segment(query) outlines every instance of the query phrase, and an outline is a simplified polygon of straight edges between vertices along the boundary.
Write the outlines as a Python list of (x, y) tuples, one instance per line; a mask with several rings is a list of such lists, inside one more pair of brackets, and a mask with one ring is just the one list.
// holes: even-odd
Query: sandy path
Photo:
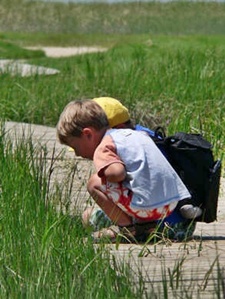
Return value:
[(103, 52), (108, 50), (106, 48), (96, 47), (84, 47), (86, 46), (80, 47), (44, 47), (40, 46), (38, 47), (26, 47), (26, 49), (33, 50), (37, 50), (39, 49), (44, 51), (47, 57), (53, 57), (57, 58), (58, 57), (66, 57), (71, 56), (84, 54), (88, 53)]
[[(35, 75), (54, 75), (59, 73), (60, 71), (55, 69), (43, 67), (44, 66), (38, 66), (29, 64), (24, 60), (20, 60), (2, 59), (0, 62), (0, 73), (9, 73), (12, 75), (20, 75), (24, 77)], [(84, 54), (89, 53), (103, 52), (108, 50), (106, 48), (94, 47), (44, 47), (41, 46), (37, 47), (28, 47), (25, 49), (34, 50), (40, 49), (44, 51), (46, 56), (54, 58), (65, 57)]]

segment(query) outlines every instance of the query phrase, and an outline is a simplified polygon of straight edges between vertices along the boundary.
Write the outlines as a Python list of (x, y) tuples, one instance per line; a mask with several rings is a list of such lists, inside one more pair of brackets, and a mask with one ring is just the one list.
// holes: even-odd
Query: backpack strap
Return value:
[(158, 126), (155, 128), (154, 129), (155, 136), (153, 136), (159, 139), (163, 139), (162, 140), (166, 138), (166, 134), (164, 128), (160, 126)]

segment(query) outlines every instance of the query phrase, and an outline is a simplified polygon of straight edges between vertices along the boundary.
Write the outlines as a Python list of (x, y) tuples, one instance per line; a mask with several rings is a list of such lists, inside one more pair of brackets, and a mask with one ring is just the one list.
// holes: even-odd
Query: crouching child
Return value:
[[(76, 155), (92, 160), (96, 169), (96, 173), (92, 175), (87, 184), (88, 191), (96, 203), (101, 209), (113, 225), (95, 232), (93, 236), (96, 241), (107, 238), (108, 240), (115, 241), (118, 235), (131, 242), (139, 242), (146, 241), (148, 237), (157, 229), (159, 223), (161, 223), (172, 214), (181, 200), (190, 198), (190, 194), (182, 181), (152, 140), (146, 132), (129, 129), (110, 129), (107, 117), (103, 109), (94, 101), (86, 100), (82, 101), (72, 101), (65, 107), (59, 119), (57, 126), (57, 135), (60, 142), (74, 149)], [(93, 212), (90, 209), (84, 212), (83, 218), (84, 224), (88, 223)]]

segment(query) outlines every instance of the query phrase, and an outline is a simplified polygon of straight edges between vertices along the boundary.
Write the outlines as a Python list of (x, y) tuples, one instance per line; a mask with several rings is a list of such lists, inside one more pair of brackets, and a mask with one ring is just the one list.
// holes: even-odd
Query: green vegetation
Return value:
[(43, 51), (41, 50), (30, 51), (20, 47), (16, 45), (9, 42), (5, 42), (0, 40), (0, 59), (27, 59), (32, 58), (45, 57), (45, 55)]
[(50, 204), (53, 194), (49, 194), (46, 161), (46, 149), (34, 147), (30, 140), (18, 142), (14, 150), (11, 141), (4, 137), (4, 130), (1, 128), (0, 147), (0, 208), (1, 212), (0, 223), (1, 240), (0, 249), (0, 281), (1, 285), (0, 292), (0, 298), (111, 298), (141, 298), (143, 289), (131, 290), (131, 277), (125, 274), (129, 271), (128, 266), (120, 269), (120, 264), (111, 263), (107, 250), (101, 247), (94, 249), (92, 242), (84, 239), (85, 233), (81, 227), (81, 223), (79, 218), (61, 214)]
[[(34, 146), (31, 139), (16, 141), (16, 145), (7, 138), (3, 125), (0, 132), (0, 234), (1, 238), (0, 249), (0, 295), (1, 299), (10, 298), (68, 298), (90, 299), (94, 298), (107, 299), (128, 298), (181, 298), (189, 298), (196, 295), (198, 299), (203, 297), (207, 294), (211, 294), (213, 298), (222, 298), (224, 287), (224, 280), (223, 269), (216, 256), (215, 261), (210, 262), (200, 284), (193, 273), (186, 276), (185, 270), (195, 255), (200, 257), (203, 245), (203, 241), (179, 244), (179, 258), (173, 258), (169, 255), (170, 267), (167, 263), (168, 252), (163, 251), (163, 246), (174, 246), (165, 239), (164, 244), (144, 245), (137, 247), (132, 246), (126, 260), (114, 257), (109, 246), (103, 244), (93, 245), (92, 241), (81, 227), (80, 215), (71, 215), (61, 212), (52, 202), (68, 201), (67, 196), (58, 198), (60, 191), (49, 192), (49, 184), (54, 166), (54, 158), (51, 166), (47, 165), (47, 149), (42, 146)], [(141, 263), (149, 262), (149, 272), (144, 273), (146, 278), (141, 270)], [(218, 256), (217, 242), (209, 248)], [(154, 261), (161, 260), (161, 267), (156, 268)], [(137, 265), (133, 259), (133, 255), (139, 256)], [(209, 286), (210, 292), (206, 291)]]
[(168, 35), (193, 34), (208, 35), (225, 33), (225, 8), (224, 3), (214, 2), (198, 2), (175, 1), (166, 3), (162, 3), (155, 1), (144, 3), (139, 2), (110, 4), (105, 3), (79, 4), (69, 3), (65, 4), (61, 3), (49, 3), (40, 1), (10, 0), (2, 0), (0, 4), (0, 12), (3, 17), (0, 18), (0, 25), (1, 31), (7, 32), (11, 31), (16, 32), (32, 32), (53, 33), (92, 34), (119, 34), (123, 35), (130, 34), (170, 34)]
[[(131, 109), (133, 117), (139, 121), (143, 117), (147, 125), (151, 125), (151, 118), (158, 120), (158, 124), (168, 127), (167, 133), (179, 130), (192, 131), (196, 132), (200, 131), (215, 144), (216, 153), (222, 153), (225, 141), (223, 131), (225, 121), (223, 113), (225, 107), (224, 94), (225, 83), (223, 79), (225, 75), (224, 58), (225, 43), (223, 37), (217, 36), (184, 36), (180, 37), (162, 36), (140, 36), (138, 44), (133, 36), (129, 42), (113, 42), (107, 52), (81, 55), (65, 58), (33, 58), (28, 61), (33, 64), (58, 69), (60, 73), (54, 76), (36, 76), (24, 78), (7, 74), (2, 75), (1, 83), (0, 116), (5, 119), (55, 126), (60, 113), (67, 102), (73, 98), (89, 98), (108, 95), (118, 98)], [(134, 109), (137, 105), (141, 108)], [(144, 110), (140, 107), (145, 106)]]
[[(48, 125), (54, 127), (65, 104), (72, 99), (102, 96), (111, 96), (119, 99), (130, 108), (132, 118), (147, 126), (163, 125), (169, 134), (179, 130), (201, 132), (214, 144), (215, 155), (222, 157), (225, 146), (225, 137), (223, 131), (225, 124), (224, 110), (225, 66), (225, 4), (221, 3), (182, 2), (162, 3), (78, 4), (49, 3), (20, 0), (0, 0), (0, 59), (25, 59), (27, 63), (58, 69), (60, 73), (53, 76), (34, 75), (29, 77), (13, 76), (9, 73), (1, 73), (0, 88), (0, 119)], [(0, 298), (147, 298), (144, 280), (140, 271), (134, 289), (130, 266), (125, 262), (121, 264), (115, 261), (104, 246), (94, 247), (82, 229), (79, 215), (72, 216), (58, 212), (52, 204), (63, 200), (58, 186), (50, 193), (49, 188), (50, 172), (46, 164), (46, 149), (39, 149), (34, 147), (31, 140), (25, 140), (14, 147), (2, 128), (0, 132), (0, 204), (1, 208), (0, 225), (1, 237)], [(29, 46), (97, 46), (107, 48), (105, 52), (81, 55), (63, 58), (47, 58), (42, 50), (33, 51), (24, 49)], [(169, 298), (168, 290), (172, 288), (174, 298), (179, 298), (177, 283), (182, 275), (182, 258), (172, 271), (162, 264), (163, 294), (154, 288), (154, 279), (149, 277), (152, 298)], [(218, 275), (214, 293), (220, 298), (220, 290), (224, 288), (224, 280), (220, 270), (220, 265), (215, 263), (218, 268)], [(194, 291), (190, 289), (182, 293), (184, 298), (190, 298)], [(207, 285), (210, 269), (204, 276)], [(148, 247), (143, 247), (140, 254), (144, 254)]]

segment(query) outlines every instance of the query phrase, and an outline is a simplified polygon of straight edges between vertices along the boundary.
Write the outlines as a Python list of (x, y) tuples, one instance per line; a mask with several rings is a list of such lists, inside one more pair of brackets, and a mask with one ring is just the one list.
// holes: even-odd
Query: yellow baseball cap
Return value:
[(112, 128), (120, 124), (122, 124), (130, 120), (130, 116), (128, 110), (125, 106), (123, 106), (121, 102), (116, 99), (109, 97), (101, 97), (97, 98), (93, 98), (93, 99), (105, 112), (107, 116), (109, 123), (110, 127)]

